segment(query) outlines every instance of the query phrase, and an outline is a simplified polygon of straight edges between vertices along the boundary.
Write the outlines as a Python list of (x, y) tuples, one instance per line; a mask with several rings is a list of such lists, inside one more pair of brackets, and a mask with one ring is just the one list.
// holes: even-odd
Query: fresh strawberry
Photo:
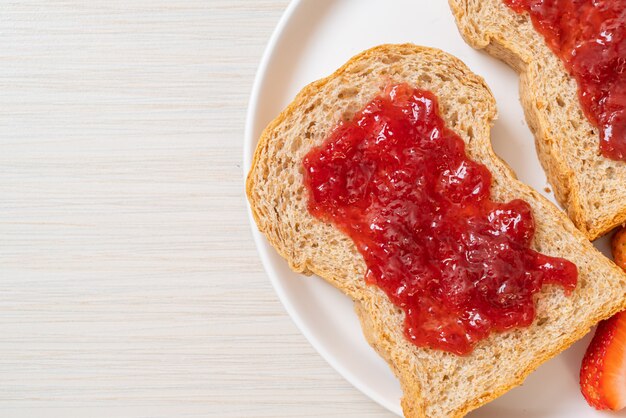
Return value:
[(622, 228), (617, 232), (616, 232), (612, 239), (611, 245), (613, 257), (616, 264), (626, 271), (626, 228)]
[[(580, 375), (581, 390), (588, 403), (595, 408), (601, 410), (618, 410), (626, 407), (626, 310), (600, 323), (583, 359)], [(626, 271), (626, 228), (621, 228), (613, 237), (611, 246), (614, 259), (617, 265)]]
[(600, 323), (583, 359), (580, 374), (580, 380), (581, 390), (585, 398), (590, 405), (599, 410), (618, 410), (626, 407), (626, 310)]

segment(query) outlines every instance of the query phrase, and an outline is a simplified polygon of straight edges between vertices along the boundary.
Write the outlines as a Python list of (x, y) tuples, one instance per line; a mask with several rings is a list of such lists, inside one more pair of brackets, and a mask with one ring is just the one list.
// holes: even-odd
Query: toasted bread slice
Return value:
[(520, 73), (520, 95), (528, 124), (535, 136), (538, 155), (557, 198), (577, 227), (592, 241), (626, 222), (626, 162), (608, 159), (599, 154), (599, 130), (592, 125), (584, 114), (578, 98), (578, 87), (576, 81), (569, 75), (560, 59), (549, 49), (542, 35), (535, 30), (528, 14), (518, 14), (505, 5), (503, 0), (448, 0), (463, 38), (474, 48), (482, 49), (507, 63)]
[[(305, 87), (294, 100), (264, 131), (258, 143), (247, 181), (247, 194), (255, 221), (270, 242), (296, 272), (319, 275), (353, 299), (368, 341), (386, 360), (399, 379), (404, 392), (402, 404), (406, 417), (459, 417), (522, 383), (526, 376), (543, 362), (553, 357), (588, 332), (591, 326), (625, 307), (626, 277), (614, 264), (600, 254), (562, 212), (535, 191), (518, 181), (509, 167), (493, 153), (489, 138), (490, 128), (496, 116), (495, 102), (484, 80), (474, 74), (459, 60), (439, 50), (407, 44), (379, 46), (359, 54), (332, 75)], [(307, 209), (307, 192), (303, 183), (303, 157), (313, 147), (321, 144), (340, 120), (350, 118), (390, 83), (404, 83), (433, 92), (439, 99), (440, 113), (446, 124), (464, 140), (469, 157), (485, 165), (493, 174), (492, 197), (495, 201), (525, 200), (531, 205), (536, 223), (533, 249), (552, 256), (564, 257), (575, 263), (579, 270), (579, 285), (568, 298), (560, 287), (546, 286), (536, 299), (537, 317), (530, 327), (494, 334), (479, 343), (469, 356), (459, 356), (441, 351), (417, 347), (408, 341), (403, 334), (404, 313), (390, 302), (385, 293), (375, 286), (367, 286), (363, 277), (367, 266), (350, 238), (331, 225), (312, 218)]]

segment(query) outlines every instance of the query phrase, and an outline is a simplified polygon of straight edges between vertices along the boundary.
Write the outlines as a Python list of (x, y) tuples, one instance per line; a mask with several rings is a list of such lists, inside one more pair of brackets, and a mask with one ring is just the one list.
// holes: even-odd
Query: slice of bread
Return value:
[(535, 137), (538, 155), (557, 198), (577, 227), (591, 240), (598, 238), (626, 221), (626, 162), (608, 159), (599, 154), (599, 130), (592, 125), (584, 114), (578, 98), (578, 87), (576, 81), (569, 75), (560, 59), (549, 49), (542, 35), (535, 30), (528, 14), (518, 14), (504, 4), (503, 0), (448, 0), (463, 38), (474, 48), (486, 50), (490, 54), (506, 62), (520, 73), (520, 94), (527, 121)]
[[(518, 181), (509, 167), (493, 153), (489, 136), (491, 126), (496, 116), (495, 102), (484, 80), (474, 74), (459, 60), (439, 50), (406, 44), (380, 46), (359, 54), (332, 75), (305, 87), (294, 100), (264, 131), (258, 143), (247, 181), (247, 194), (255, 221), (270, 242), (296, 272), (319, 275), (353, 299), (366, 336), (371, 345), (385, 358), (400, 381), (404, 392), (402, 403), (406, 417), (459, 417), (522, 383), (526, 376), (543, 362), (553, 357), (585, 334), (597, 322), (625, 308), (626, 276), (612, 263), (600, 254), (562, 212), (535, 191)], [(366, 285), (364, 278), (366, 267), (362, 257), (351, 240), (336, 228), (312, 217), (307, 210), (307, 192), (303, 183), (303, 156), (314, 146), (320, 145), (339, 121), (349, 119), (389, 83), (404, 83), (433, 92), (439, 99), (440, 113), (446, 124), (464, 140), (469, 157), (487, 166), (493, 175), (492, 198), (497, 201), (523, 199), (531, 205), (537, 223), (533, 249), (552, 256), (564, 257), (575, 263), (579, 270), (579, 285), (568, 298), (560, 287), (546, 286), (536, 299), (537, 314), (534, 323), (529, 327), (492, 335), (478, 344), (470, 355), (461, 357), (442, 351), (417, 347), (408, 341), (403, 334), (404, 313), (390, 302), (385, 293), (376, 287)]]

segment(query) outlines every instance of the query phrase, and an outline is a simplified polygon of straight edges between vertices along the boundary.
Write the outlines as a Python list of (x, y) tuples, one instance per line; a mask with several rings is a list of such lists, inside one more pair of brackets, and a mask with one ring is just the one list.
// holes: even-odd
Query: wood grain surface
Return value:
[(277, 299), (260, 264), (251, 237), (245, 209), (241, 161), (245, 110), (258, 60), (287, 0), (11, 0), (0, 2), (0, 417), (385, 417), (392, 416), (349, 385), (319, 357), (294, 326)]

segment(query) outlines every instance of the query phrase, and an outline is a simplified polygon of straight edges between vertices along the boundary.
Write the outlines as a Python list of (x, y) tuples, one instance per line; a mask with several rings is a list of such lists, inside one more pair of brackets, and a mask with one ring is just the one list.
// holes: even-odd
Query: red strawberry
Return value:
[(618, 410), (626, 407), (626, 310), (600, 323), (583, 359), (580, 374), (580, 380), (581, 390), (585, 398), (590, 405), (599, 410)]
[(626, 228), (621, 228), (613, 237), (611, 242), (612, 252), (614, 259), (615, 263), (620, 267), (626, 271)]

